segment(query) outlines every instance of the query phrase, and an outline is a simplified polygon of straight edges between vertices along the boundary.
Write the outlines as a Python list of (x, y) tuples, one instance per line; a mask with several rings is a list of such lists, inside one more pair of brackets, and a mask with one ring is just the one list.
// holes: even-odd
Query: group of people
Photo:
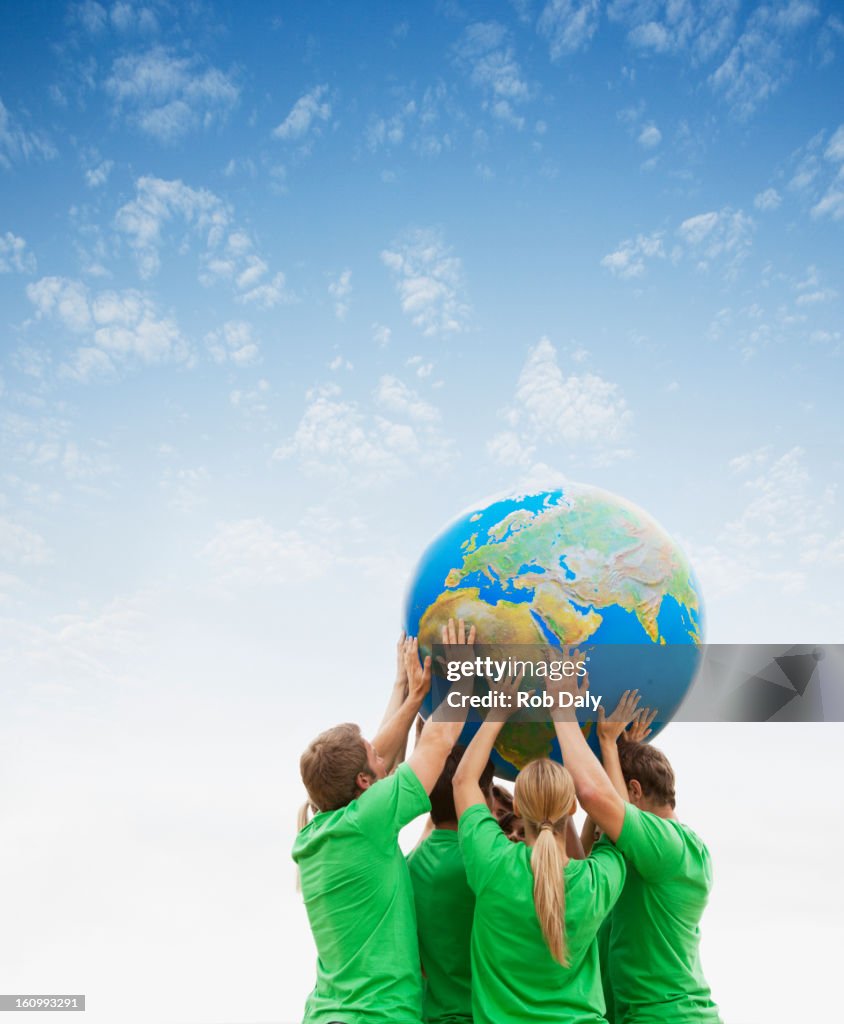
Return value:
[[(644, 742), (653, 716), (640, 709), (637, 693), (626, 693), (614, 713), (597, 721), (601, 762), (590, 749), (573, 710), (557, 699), (552, 716), (564, 766), (545, 757), (526, 764), (518, 775), (513, 794), (493, 783), (492, 750), (511, 712), (506, 699), (489, 711), (466, 749), (456, 746), (465, 721), (428, 716), (406, 761), (407, 738), (431, 683), (431, 658), (420, 659), (416, 638), (399, 642), (397, 679), (381, 727), (371, 743), (350, 723), (320, 733), (301, 757), (301, 774), (308, 795), (292, 853), (318, 955), (316, 984), (306, 1003), (303, 1024), (556, 1024), (721, 1024), (700, 965), (699, 924), (712, 882), (710, 858), (704, 842), (675, 816), (674, 772), (664, 754)], [(466, 660), (476, 630), (450, 620), (442, 635), (450, 659)], [(425, 813), (430, 815), (421, 841), (406, 858), (397, 843), (401, 828)], [(589, 677), (546, 680), (546, 692), (583, 694)], [(519, 677), (488, 685), (510, 699), (522, 684)], [(588, 815), (580, 836), (572, 823), (579, 802)]]

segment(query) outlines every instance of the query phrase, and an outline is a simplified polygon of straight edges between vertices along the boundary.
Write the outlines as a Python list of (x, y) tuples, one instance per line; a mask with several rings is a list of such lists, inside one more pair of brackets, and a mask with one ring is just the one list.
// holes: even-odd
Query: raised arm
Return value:
[[(383, 759), (389, 773), (404, 759), (409, 731), (430, 688), (431, 682), (431, 670), (430, 659), (426, 660), (426, 666), (420, 666), (417, 649), (414, 645), (413, 650), (417, 670), (411, 679), (405, 666), (403, 673), (405, 681), (401, 684), (406, 693), (390, 717), (386, 716), (373, 742), (374, 748)], [(412, 642), (404, 638), (401, 642), (401, 658), (404, 664)], [(400, 686), (400, 676), (397, 671), (397, 679), (393, 693)]]
[(496, 685), (490, 684), (490, 691), (500, 694), (501, 706), (490, 709), (484, 721), (474, 736), (456, 769), (452, 782), (454, 795), (454, 799), (458, 820), (467, 808), (476, 804), (486, 804), (486, 799), (480, 786), (480, 778), (488, 762), (496, 740), (506, 722), (513, 713), (516, 695), (522, 679), (522, 674), (513, 679), (507, 679)]
[(621, 768), (618, 752), (618, 741), (627, 728), (640, 714), (638, 707), (640, 698), (637, 690), (625, 690), (614, 711), (607, 717), (602, 706), (598, 708), (597, 734), (601, 751), (603, 767), (621, 798), (628, 801), (628, 792)]
[[(448, 721), (442, 719), (446, 716), (432, 714), (425, 722), (413, 751), (407, 762), (427, 792), (431, 792), (443, 768), (446, 758), (459, 738), (466, 720), (468, 708), (464, 706), (449, 710)], [(443, 642), (449, 645), (449, 660), (470, 660), (473, 656), (472, 645), (475, 639), (475, 627), (471, 627), (467, 636), (465, 624), (461, 619), (457, 628), (451, 619), (449, 625), (443, 629)], [(426, 676), (430, 687), (431, 657), (426, 657), (424, 665), (420, 662), (417, 639), (409, 639), (405, 654), (410, 690), (414, 689), (418, 679)], [(471, 695), (474, 678), (462, 678), (455, 686), (454, 691), (466, 696)]]
[(407, 696), (408, 688), (408, 678), (404, 658), (404, 644), (407, 637), (403, 629), (396, 644), (396, 669), (395, 678), (385, 710), (379, 728), (379, 732), (400, 708)]
[(579, 688), (575, 676), (565, 677), (559, 681), (547, 679), (546, 690), (555, 700), (552, 716), (564, 763), (572, 775), (579, 801), (589, 815), (614, 842), (620, 835), (625, 813), (625, 804), (585, 740), (573, 707), (559, 707), (561, 693), (569, 693), (572, 697), (583, 696), (588, 689), (588, 674)]

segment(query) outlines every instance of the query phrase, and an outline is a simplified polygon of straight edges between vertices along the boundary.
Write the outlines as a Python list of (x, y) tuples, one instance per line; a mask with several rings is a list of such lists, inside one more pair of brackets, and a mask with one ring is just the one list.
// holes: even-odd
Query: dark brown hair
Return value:
[[(452, 782), (456, 769), (466, 750), (466, 746), (456, 745), (447, 757), (445, 765), (430, 794), (431, 808), (431, 817), (435, 825), (457, 822), (457, 814), (454, 799)], [(492, 762), (488, 761), (479, 780), (479, 785), (485, 796), (489, 796), (493, 775), (494, 768)]]
[(676, 805), (674, 772), (665, 754), (650, 745), (641, 743), (621, 742), (619, 746), (619, 753), (624, 780), (628, 785), (634, 779), (638, 781), (642, 789), (643, 794), (661, 805), (670, 805), (673, 809)]

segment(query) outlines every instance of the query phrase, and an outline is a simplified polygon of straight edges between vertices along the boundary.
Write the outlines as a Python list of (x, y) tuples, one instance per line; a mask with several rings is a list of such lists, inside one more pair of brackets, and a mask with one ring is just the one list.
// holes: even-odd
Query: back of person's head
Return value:
[(491, 792), (493, 804), (492, 809), (495, 816), (500, 819), (504, 815), (513, 813), (513, 803), (512, 794), (505, 787), (498, 784), (493, 784), (491, 788)]
[[(446, 760), (445, 765), (430, 794), (431, 810), (431, 818), (436, 826), (457, 823), (457, 814), (454, 799), (452, 781), (457, 768), (466, 750), (464, 745), (455, 745)], [(479, 780), (479, 785), (487, 800), (492, 799), (490, 794), (494, 769), (492, 762), (488, 761)]]
[(517, 811), (524, 821), (528, 832), (536, 836), (531, 855), (531, 867), (534, 878), (534, 902), (538, 919), (545, 939), (553, 958), (565, 967), (568, 962), (565, 934), (564, 860), (556, 837), (565, 835), (568, 818), (575, 803), (575, 787), (570, 773), (561, 765), (548, 759), (530, 762), (520, 773), (515, 783), (515, 800)]
[(367, 750), (358, 725), (345, 723), (324, 731), (314, 739), (302, 755), (300, 761), (301, 777), (307, 791), (310, 803), (317, 811), (329, 811), (344, 807), (358, 796), (357, 776), (361, 773), (374, 777), (368, 759)]
[(676, 807), (674, 772), (668, 759), (660, 750), (646, 744), (625, 742), (619, 744), (619, 755), (625, 783), (629, 786), (633, 780), (637, 780), (645, 797), (649, 798), (654, 805)]

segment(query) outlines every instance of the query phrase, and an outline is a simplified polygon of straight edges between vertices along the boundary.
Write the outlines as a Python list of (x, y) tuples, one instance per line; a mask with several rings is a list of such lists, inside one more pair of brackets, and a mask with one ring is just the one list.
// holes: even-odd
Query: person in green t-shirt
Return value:
[[(458, 842), (458, 826), (452, 784), (454, 773), (465, 751), (463, 745), (454, 747), (430, 795), (433, 830), (407, 858), (414, 894), (420, 955), (424, 976), (423, 1019), (428, 1024), (472, 1024), (470, 944), (475, 897), (468, 883)], [(479, 785), (487, 804), (491, 804), (492, 762), (488, 761), (480, 777)]]
[(454, 776), (455, 805), (459, 814), (458, 837), (468, 880), (476, 899), (471, 948), (473, 1024), (601, 1024), (605, 1021), (596, 939), (598, 929), (620, 894), (626, 872), (624, 857), (609, 843), (602, 840), (587, 859), (571, 859), (565, 847), (569, 821), (576, 808), (574, 782), (565, 767), (544, 758), (523, 767), (515, 783), (515, 810), (525, 821), (525, 843), (513, 843), (504, 835), (484, 800), (477, 781), (507, 716), (520, 683), (520, 678), (489, 687), (503, 694), (502, 707), (492, 708), (473, 739)]
[[(407, 866), (397, 841), (400, 828), (430, 808), (429, 795), (463, 726), (463, 721), (439, 721), (429, 716), (410, 758), (388, 776), (387, 765), (399, 757), (409, 729), (430, 686), (431, 658), (420, 664), (417, 641), (411, 637), (402, 647), (407, 674), (407, 694), (392, 716), (388, 715), (373, 744), (363, 738), (357, 725), (344, 724), (325, 731), (310, 744), (300, 760), (302, 778), (315, 816), (300, 829), (291, 854), (299, 869), (301, 889), (318, 954), (316, 984), (306, 1003), (302, 1024), (421, 1024), (422, 988), (413, 894)], [(467, 638), (463, 621), (457, 627), (450, 621), (442, 639), (459, 660), (473, 656), (474, 627)], [(464, 686), (471, 693), (472, 679)]]
[[(565, 692), (582, 697), (588, 687), (588, 675), (579, 688), (575, 678), (546, 683), (546, 689), (555, 699), (555, 729), (564, 761), (572, 773), (582, 805), (597, 825), (624, 855), (628, 865), (627, 880), (612, 917), (609, 945), (609, 979), (615, 1003), (614, 1024), (721, 1024), (721, 1019), (702, 971), (699, 952), (700, 922), (712, 883), (710, 854), (702, 840), (676, 817), (674, 775), (666, 755), (643, 743), (617, 743), (629, 720), (624, 713), (605, 720), (600, 710), (598, 728), (604, 768), (589, 749), (572, 708), (559, 708), (559, 694)], [(608, 773), (615, 783), (608, 791), (604, 782)]]

